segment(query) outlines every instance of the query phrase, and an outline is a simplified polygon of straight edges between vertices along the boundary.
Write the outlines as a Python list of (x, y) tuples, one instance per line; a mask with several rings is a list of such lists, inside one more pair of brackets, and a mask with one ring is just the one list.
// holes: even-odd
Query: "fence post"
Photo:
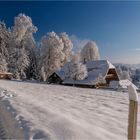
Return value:
[(128, 87), (129, 99), (129, 108), (128, 123), (128, 140), (136, 140), (137, 128), (137, 120), (138, 104), (138, 95), (136, 89), (136, 87), (132, 84), (131, 83)]

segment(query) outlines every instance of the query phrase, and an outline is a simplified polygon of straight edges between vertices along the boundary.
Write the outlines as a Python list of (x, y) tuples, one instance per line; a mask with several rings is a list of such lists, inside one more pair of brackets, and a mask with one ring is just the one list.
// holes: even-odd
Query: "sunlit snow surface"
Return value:
[[(17, 116), (17, 122), (22, 116), (22, 120), (25, 120), (27, 126), (30, 130), (30, 136), (33, 138), (56, 139), (61, 140), (65, 139), (70, 140), (123, 140), (127, 139), (128, 112), (128, 94), (115, 91), (83, 88), (72, 87), (56, 85), (39, 84), (35, 83), (26, 82), (8, 81), (0, 80), (0, 88), (5, 89), (12, 92), (12, 98), (7, 98), (10, 102), (12, 106), (16, 111)], [(138, 134), (137, 138), (140, 139), (140, 117), (138, 117)]]

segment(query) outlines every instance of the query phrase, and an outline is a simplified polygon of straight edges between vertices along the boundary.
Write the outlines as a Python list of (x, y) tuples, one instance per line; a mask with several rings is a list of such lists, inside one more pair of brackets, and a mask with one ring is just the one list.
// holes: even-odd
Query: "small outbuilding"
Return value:
[[(67, 77), (65, 71), (65, 70), (67, 66), (68, 68), (69, 62), (64, 65), (61, 69), (57, 71), (52, 75), (50, 77), (51, 79), (55, 79), (56, 76), (59, 81), (59, 82), (57, 80), (57, 84), (58, 83), (60, 82), (60, 83), (69, 85), (73, 85), (73, 84), (81, 86), (99, 87), (102, 86), (109, 86), (110, 82), (113, 81), (119, 81), (119, 77), (116, 70), (115, 66), (112, 64), (107, 60), (97, 60), (95, 61), (87, 61), (85, 64), (87, 68), (88, 76), (83, 80), (74, 80), (69, 78), (65, 78)], [(103, 81), (105, 82), (101, 82), (101, 79), (105, 80)], [(53, 80), (52, 81), (53, 83)]]
[(13, 74), (12, 73), (4, 72), (0, 72), (0, 79), (6, 79), (11, 80)]

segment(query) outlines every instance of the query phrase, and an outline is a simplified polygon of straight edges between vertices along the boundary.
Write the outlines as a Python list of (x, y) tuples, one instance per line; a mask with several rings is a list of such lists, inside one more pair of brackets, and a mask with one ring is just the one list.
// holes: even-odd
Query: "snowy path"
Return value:
[[(128, 103), (128, 97), (127, 93), (121, 93), (113, 91), (81, 88), (70, 87), (53, 85), (40, 84), (24, 82), (8, 81), (0, 80), (0, 87), (12, 91), (15, 97), (10, 99), (9, 98), (10, 102), (20, 116), (22, 116), (27, 122), (28, 127), (36, 134), (33, 138), (57, 139), (60, 140), (64, 139), (71, 140), (104, 140), (123, 140), (127, 139)], [(140, 118), (138, 124), (138, 139), (140, 139)]]

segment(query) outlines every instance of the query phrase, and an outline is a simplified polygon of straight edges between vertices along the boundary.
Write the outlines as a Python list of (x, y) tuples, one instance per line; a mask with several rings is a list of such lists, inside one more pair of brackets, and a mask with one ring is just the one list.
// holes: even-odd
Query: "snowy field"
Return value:
[[(21, 129), (26, 135), (26, 139), (27, 137), (34, 138), (40, 138), (50, 140), (55, 140), (53, 139), (62, 140), (123, 140), (127, 140), (128, 110), (128, 94), (114, 91), (94, 89), (80, 88), (63, 86), (55, 85), (39, 84), (35, 83), (23, 82), (12, 81), (0, 80), (0, 98), (6, 106), (7, 110), (13, 114)], [(138, 117), (138, 133), (137, 138), (140, 139), (140, 117)], [(5, 101), (9, 100), (10, 104)]]

